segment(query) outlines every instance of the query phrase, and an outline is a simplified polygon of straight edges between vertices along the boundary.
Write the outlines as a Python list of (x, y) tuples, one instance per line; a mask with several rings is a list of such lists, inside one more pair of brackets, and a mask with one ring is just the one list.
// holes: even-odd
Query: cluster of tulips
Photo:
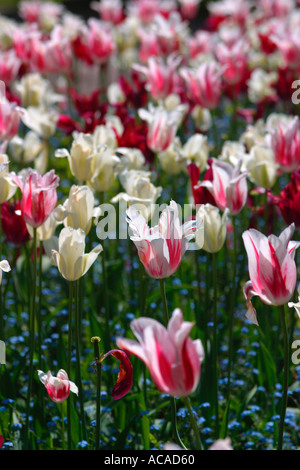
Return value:
[[(23, 404), (14, 410), (20, 421), (19, 448), (47, 448), (43, 383), (51, 401), (61, 410), (60, 433), (54, 446), (64, 449), (76, 449), (75, 427), (82, 438), (81, 447), (100, 449), (111, 448), (105, 432), (105, 410), (100, 401), (107, 392), (116, 403), (137, 403), (142, 435), (129, 445), (125, 442), (133, 419), (118, 405), (109, 412), (125, 448), (204, 449), (231, 450), (242, 446), (231, 436), (229, 422), (235, 413), (233, 385), (236, 357), (235, 331), (247, 323), (253, 330), (262, 328), (267, 338), (279, 314), (278, 348), (282, 351), (277, 372), (282, 387), (272, 448), (288, 448), (284, 433), (289, 391), (292, 377), (291, 343), (296, 337), (300, 303), (295, 296), (298, 278), (295, 260), (300, 226), (300, 128), (297, 103), (297, 89), (300, 70), (300, 11), (297, 0), (221, 1), (177, 0), (104, 0), (92, 2), (85, 20), (58, 3), (21, 0), (16, 21), (0, 15), (0, 202), (1, 212), (0, 253), (0, 338), (6, 345), (6, 363), (2, 361), (0, 376), (0, 397), (5, 403), (7, 390)], [(21, 323), (20, 309), (29, 319), (22, 327), (27, 354), (22, 357), (23, 376), (15, 378), (10, 349), (11, 321), (14, 307), (19, 312), (16, 323)], [(88, 431), (90, 400), (84, 400), (87, 392), (84, 352), (87, 346), (86, 323), (93, 348), (92, 413), (92, 432)], [(200, 389), (205, 391), (212, 414), (213, 440), (206, 441), (199, 415)], [(154, 441), (150, 431), (149, 407), (164, 416), (164, 440)], [(44, 351), (49, 328), (57, 330), (64, 355), (55, 359)], [(175, 303), (170, 284), (177, 275), (187, 288)], [(8, 447), (10, 424), (0, 420), (3, 448)], [(188, 426), (178, 426), (178, 404), (187, 409)], [(67, 326), (60, 330), (59, 307), (67, 310)], [(111, 382), (109, 361), (118, 364), (116, 384)], [(42, 287), (57, 285), (45, 302)], [(220, 393), (221, 376), (225, 381), (227, 397)], [(168, 401), (160, 410), (158, 395), (153, 389)], [(219, 333), (225, 324), (226, 350)], [(267, 368), (260, 364), (262, 377), (269, 377)], [(226, 371), (219, 365), (226, 354)], [(152, 297), (158, 299), (151, 313)], [(130, 329), (125, 321), (130, 312)], [(122, 328), (114, 330), (120, 320)]]

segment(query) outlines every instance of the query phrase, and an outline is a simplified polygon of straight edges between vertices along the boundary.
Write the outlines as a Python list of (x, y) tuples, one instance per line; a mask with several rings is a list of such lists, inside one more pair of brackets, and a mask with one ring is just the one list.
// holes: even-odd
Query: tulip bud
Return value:
[(215, 253), (219, 251), (223, 246), (226, 238), (227, 230), (227, 222), (229, 211), (227, 208), (221, 216), (218, 208), (209, 204), (204, 204), (199, 207), (197, 213), (197, 217), (204, 218), (204, 240), (203, 249), (210, 253)]
[(57, 267), (62, 276), (69, 281), (73, 281), (77, 280), (85, 274), (94, 262), (103, 249), (99, 243), (90, 253), (86, 254), (84, 253), (85, 249), (85, 232), (80, 229), (75, 230), (71, 227), (66, 227), (61, 230), (58, 240), (58, 250), (52, 249), (52, 261)]

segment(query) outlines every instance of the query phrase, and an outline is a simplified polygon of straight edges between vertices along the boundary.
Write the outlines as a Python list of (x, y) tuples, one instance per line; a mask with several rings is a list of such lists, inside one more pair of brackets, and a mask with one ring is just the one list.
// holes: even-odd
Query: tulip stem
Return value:
[(280, 314), (283, 334), (284, 344), (284, 377), (283, 386), (282, 405), (280, 417), (279, 430), (278, 443), (277, 450), (282, 450), (283, 441), (284, 423), (286, 411), (287, 404), (288, 386), (289, 359), (289, 341), (286, 321), (285, 314), (284, 305), (279, 307)]
[(29, 331), (30, 337), (30, 346), (29, 369), (28, 383), (27, 396), (26, 411), (25, 434), (25, 439), (26, 447), (27, 449), (28, 440), (30, 405), (33, 377), (33, 360), (34, 356), (35, 336), (35, 325), (36, 303), (36, 289), (37, 267), (37, 229), (33, 227), (33, 254), (34, 258), (33, 267), (33, 274), (32, 295), (30, 309)]
[(79, 282), (77, 279), (74, 284), (75, 284), (74, 294), (75, 300), (75, 331), (76, 353), (76, 360), (77, 376), (79, 393), (80, 411), (82, 423), (83, 435), (84, 440), (87, 440), (86, 426), (85, 421), (85, 416), (83, 400), (83, 392), (81, 374), (80, 360), (81, 362), (80, 353), (80, 332), (79, 309)]
[(232, 272), (232, 276), (231, 297), (230, 301), (229, 324), (229, 337), (228, 368), (227, 391), (227, 406), (229, 406), (230, 395), (231, 383), (231, 372), (233, 357), (233, 329), (234, 311), (236, 295), (236, 269), (237, 247), (236, 219), (235, 216), (232, 216), (233, 236), (233, 251)]
[[(178, 445), (184, 448), (185, 448), (184, 444), (182, 442), (178, 433), (177, 425), (176, 406), (175, 398), (172, 396), (170, 396), (171, 415), (172, 429), (173, 438)], [(169, 317), (166, 296), (165, 287), (165, 283), (164, 279), (159, 279), (160, 284), (160, 288), (163, 306), (163, 308), (165, 323), (166, 329), (169, 321)]]
[(213, 339), (212, 352), (213, 356), (214, 378), (215, 383), (214, 386), (214, 397), (216, 422), (215, 423), (215, 429), (216, 439), (218, 438), (219, 432), (219, 422), (218, 399), (218, 376), (217, 357), (217, 353), (218, 349), (217, 344), (217, 253), (212, 253), (213, 263), (213, 296), (214, 294), (213, 303)]
[(94, 337), (90, 339), (94, 346), (94, 351), (96, 366), (97, 379), (96, 394), (96, 435), (95, 450), (100, 450), (100, 439), (101, 419), (101, 390), (102, 370), (102, 366), (100, 360), (99, 348), (99, 344), (100, 338), (98, 337)]
[(64, 420), (64, 410), (63, 408), (64, 404), (63, 401), (60, 405), (61, 411), (62, 430), (62, 449), (65, 450), (65, 437)]
[(198, 427), (190, 401), (189, 397), (184, 397), (183, 400), (187, 409), (188, 409), (190, 421), (192, 427), (194, 432), (196, 443), (196, 449), (198, 450), (202, 450), (202, 446), (200, 436)]
[[(67, 372), (70, 379), (71, 373), (71, 363), (72, 341), (72, 321), (73, 299), (73, 283), (71, 280), (69, 283), (69, 312), (68, 335), (68, 344), (67, 367)], [(68, 450), (71, 450), (72, 445), (71, 436), (71, 398), (70, 395), (67, 401), (67, 415), (68, 437)]]

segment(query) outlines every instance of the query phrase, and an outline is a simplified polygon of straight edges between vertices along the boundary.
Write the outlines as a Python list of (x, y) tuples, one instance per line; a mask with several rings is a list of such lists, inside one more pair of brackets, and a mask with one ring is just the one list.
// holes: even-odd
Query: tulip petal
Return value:
[(120, 361), (119, 371), (117, 379), (112, 391), (112, 397), (116, 400), (121, 398), (129, 392), (132, 387), (133, 381), (133, 370), (132, 365), (125, 351), (117, 350), (111, 350), (104, 355), (101, 359), (101, 363), (108, 355), (111, 355)]

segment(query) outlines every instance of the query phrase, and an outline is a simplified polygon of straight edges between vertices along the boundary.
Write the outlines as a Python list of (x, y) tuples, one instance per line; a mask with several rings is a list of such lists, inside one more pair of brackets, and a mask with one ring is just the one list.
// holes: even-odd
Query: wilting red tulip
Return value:
[(57, 200), (57, 196), (56, 189), (59, 183), (59, 177), (56, 175), (54, 169), (42, 176), (35, 170), (29, 169), (23, 177), (14, 176), (14, 180), (21, 190), (22, 192), (21, 209), (26, 223), (27, 223), (33, 227), (38, 227), (44, 223), (55, 207)]
[(148, 274), (152, 277), (158, 279), (163, 279), (172, 275), (178, 269), (184, 254), (188, 247), (189, 240), (195, 236), (200, 249), (201, 247), (199, 243), (201, 236), (197, 236), (203, 231), (203, 220), (199, 218), (196, 220), (191, 220), (181, 225), (178, 211), (178, 207), (175, 201), (171, 201), (169, 206), (161, 213), (158, 225), (152, 228), (149, 228), (143, 215), (132, 205), (127, 210), (127, 219), (131, 232), (131, 239), (138, 250), (138, 255)]
[(114, 357), (120, 361), (119, 371), (117, 379), (112, 391), (112, 399), (116, 400), (120, 399), (128, 393), (132, 387), (133, 381), (133, 370), (132, 365), (128, 356), (125, 351), (117, 350), (111, 350), (100, 357), (101, 364), (105, 358), (110, 355)]
[(47, 391), (50, 398), (53, 402), (60, 403), (64, 401), (69, 397), (70, 391), (78, 395), (78, 389), (74, 382), (69, 380), (67, 372), (62, 369), (61, 368), (58, 372), (56, 377), (52, 376), (51, 372), (48, 370), (47, 374), (40, 370), (37, 371), (40, 380), (45, 386)]
[(141, 317), (131, 322), (131, 328), (138, 341), (122, 338), (117, 338), (117, 342), (118, 346), (136, 356), (142, 360), (148, 368), (151, 376), (158, 389), (163, 392), (175, 397), (185, 397), (191, 394), (196, 388), (200, 380), (201, 366), (204, 356), (204, 351), (200, 339), (192, 340), (189, 335), (194, 323), (184, 321), (182, 311), (177, 308), (174, 311), (166, 329), (162, 324), (153, 319), (145, 317)]
[(1, 219), (2, 229), (7, 241), (12, 244), (16, 246), (21, 246), (29, 240), (30, 236), (22, 213), (20, 200), (15, 202), (4, 202), (1, 206)]
[(3, 437), (4, 436), (0, 435), (0, 450), (3, 444)]
[(242, 159), (239, 161), (235, 168), (230, 164), (226, 162), (213, 159), (212, 167), (213, 177), (212, 181), (205, 180), (200, 185), (201, 187), (206, 188), (211, 192), (219, 209), (223, 211), (227, 208), (230, 210), (231, 215), (235, 215), (241, 211), (245, 204), (247, 199), (247, 192), (248, 192), (246, 179), (247, 175), (247, 172), (241, 172)]
[(292, 224), (277, 237), (273, 234), (267, 237), (255, 229), (251, 229), (244, 232), (242, 236), (248, 257), (248, 264), (250, 279), (244, 286), (244, 295), (246, 299), (248, 310), (246, 316), (253, 323), (258, 324), (256, 312), (251, 302), (252, 296), (258, 296), (265, 304), (278, 306), (286, 304), (291, 298), (294, 292), (296, 283), (297, 276), (296, 265), (294, 260), (295, 254), (295, 250), (300, 246), (300, 242), (290, 241), (296, 225)]
[(300, 228), (300, 171), (295, 172), (291, 173), (291, 182), (287, 185), (281, 190), (280, 196), (272, 195), (270, 191), (268, 191), (268, 195), (273, 203), (279, 207), (282, 217), (287, 224), (295, 223), (296, 228)]

